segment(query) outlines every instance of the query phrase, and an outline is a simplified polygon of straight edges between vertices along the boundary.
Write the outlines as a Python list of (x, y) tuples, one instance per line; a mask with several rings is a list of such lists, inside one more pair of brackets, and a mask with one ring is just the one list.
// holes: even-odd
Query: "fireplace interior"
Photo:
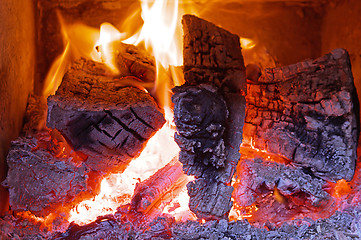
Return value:
[[(310, 239), (318, 234), (335, 239), (361, 239), (361, 212), (358, 206), (361, 202), (359, 194), (347, 203), (357, 210), (358, 215), (329, 215), (322, 210), (342, 206), (342, 210), (349, 208), (337, 202), (323, 201), (322, 181), (327, 181), (330, 189), (334, 189), (331, 195), (340, 197), (351, 191), (349, 181), (357, 181), (360, 177), (358, 173), (359, 160), (356, 164), (356, 174), (350, 173), (328, 176), (307, 169), (301, 173), (287, 167), (290, 159), (270, 154), (271, 150), (262, 147), (256, 138), (242, 137), (253, 149), (248, 146), (241, 151), (243, 155), (254, 156), (256, 161), (245, 160), (237, 167), (237, 171), (251, 178), (250, 169), (257, 169), (253, 176), (267, 172), (276, 175), (284, 173), (297, 175), (299, 179), (307, 179), (308, 174), (318, 179), (311, 188), (301, 181), (302, 194), (292, 196), (293, 201), (312, 206), (313, 214), (292, 212), (294, 218), (285, 215), (283, 221), (272, 213), (275, 208), (261, 208), (258, 204), (270, 205), (274, 203), (291, 205), (285, 197), (286, 190), (280, 193), (276, 186), (272, 193), (272, 200), (268, 196), (271, 183), (255, 181), (258, 193), (254, 197), (256, 203), (244, 208), (242, 213), (234, 211), (226, 218), (208, 211), (193, 215), (190, 211), (184, 219), (193, 220), (181, 225), (174, 224), (183, 220), (164, 217), (157, 220), (142, 217), (142, 215), (156, 216), (163, 205), (161, 201), (170, 202), (166, 209), (177, 208), (179, 204), (171, 201), (172, 191), (179, 193), (177, 189), (165, 189), (168, 193), (160, 197), (158, 191), (164, 182), (174, 186), (183, 186), (194, 178), (184, 174), (177, 157), (163, 153), (168, 162), (136, 185), (130, 208), (135, 211), (130, 214), (126, 213), (125, 207), (119, 208), (115, 215), (103, 217), (86, 225), (82, 228), (74, 224), (64, 229), (60, 222), (69, 216), (52, 217), (45, 221), (54, 222), (54, 228), (39, 223), (38, 217), (45, 217), (54, 210), (53, 206), (38, 210), (46, 201), (34, 205), (31, 212), (40, 213), (33, 216), (17, 215), (9, 204), (9, 190), (0, 184), (0, 236), (7, 238), (28, 234), (23, 230), (16, 231), (10, 222), (18, 218), (32, 219), (37, 228), (27, 222), (32, 229), (29, 238), (79, 239), (86, 235), (105, 239), (117, 236), (121, 233), (131, 239), (171, 239), (195, 239), (199, 238), (210, 239), (235, 239), (252, 228), (254, 239), (274, 239), (286, 239), (289, 235), (299, 239)], [(87, 82), (98, 71), (105, 71), (104, 80), (111, 74), (101, 66), (80, 58), (82, 50), (70, 50), (67, 56), (71, 64), (54, 66), (64, 53), (64, 49), (85, 45), (82, 34), (88, 29), (98, 29), (102, 23), (107, 22), (126, 33), (127, 38), (134, 35), (143, 25), (141, 6), (147, 1), (115, 0), (35, 0), (24, 3), (8, 0), (2, 0), (0, 4), (0, 15), (3, 23), (0, 28), (1, 47), (0, 128), (0, 182), (4, 181), (8, 174), (7, 157), (12, 141), (24, 135), (24, 131), (37, 129), (45, 126), (47, 108), (52, 109), (48, 116), (48, 125), (59, 130), (63, 127), (57, 117), (62, 114), (55, 107), (72, 105), (72, 102), (62, 101), (78, 88), (99, 83)], [(361, 20), (361, 3), (356, 0), (227, 0), (223, 1), (181, 0), (170, 2), (168, 6), (177, 5), (176, 34), (174, 42), (181, 49), (182, 34), (181, 19), (183, 14), (193, 14), (241, 37), (244, 64), (251, 73), (247, 73), (248, 82), (255, 79), (259, 87), (258, 76), (262, 73), (265, 77), (265, 69), (285, 66), (297, 63), (308, 64), (306, 59), (317, 59), (340, 47), (347, 50), (351, 64), (354, 84), (357, 91), (361, 91)], [(166, 122), (175, 131), (175, 124), (167, 119), (167, 110), (163, 109), (167, 101), (157, 94), (153, 94), (158, 106), (147, 96), (136, 98), (141, 104), (129, 101), (118, 109), (107, 110), (104, 118), (98, 116), (94, 107), (90, 107), (88, 118), (99, 119), (99, 123), (109, 118), (106, 127), (111, 130), (112, 122), (130, 130), (135, 136), (131, 147), (136, 152), (143, 148), (145, 143)], [(89, 143), (95, 149), (104, 149), (108, 155), (86, 152), (91, 170), (67, 169), (77, 179), (85, 176), (96, 181), (108, 174), (110, 165), (122, 173), (131, 160), (127, 157), (121, 160), (124, 166), (115, 163), (113, 152), (103, 143)], [(65, 142), (80, 146), (84, 143), (74, 143), (74, 131), (82, 125), (75, 118), (73, 130), (66, 134), (53, 131), (49, 134), (37, 133), (36, 137), (41, 143), (35, 144), (38, 148), (31, 148), (34, 140), (28, 137), (14, 143), (22, 146), (28, 144), (31, 153), (38, 151), (39, 146), (56, 151), (70, 148)], [(142, 72), (137, 77), (147, 89), (148, 77), (166, 70), (155, 68), (151, 54), (131, 47), (131, 66), (137, 66), (135, 71)], [(49, 73), (59, 72), (61, 68), (69, 75), (62, 80), (70, 83), (60, 87), (56, 97), (49, 98), (47, 107), (45, 95), (53, 94), (60, 83), (49, 86)], [(134, 130), (115, 117), (117, 112), (125, 109), (145, 127)], [(106, 106), (118, 98), (107, 92), (107, 86), (101, 84), (96, 86), (107, 93), (98, 93), (93, 97), (98, 99), (107, 94), (112, 100), (97, 100)], [(132, 99), (133, 95), (141, 96), (144, 91), (116, 86), (117, 91), (123, 88), (123, 99)], [(62, 151), (62, 158), (70, 157), (75, 165), (84, 160), (82, 155), (70, 150)], [(212, 90), (199, 85), (187, 91), (203, 94), (205, 99)], [(175, 105), (181, 109), (184, 88), (175, 90)], [(142, 232), (130, 234), (130, 221), (138, 222)], [(100, 187), (90, 184), (83, 198), (88, 198)], [(354, 98), (354, 113), (359, 127), (359, 106)], [(171, 143), (164, 142), (155, 144), (177, 149), (173, 138)], [(353, 231), (341, 230), (340, 225), (352, 224)], [(276, 159), (266, 166), (257, 158)], [(69, 184), (81, 188), (81, 180), (70, 180)], [(252, 226), (242, 221), (236, 222), (240, 214), (251, 222)], [(171, 69), (179, 73), (182, 66), (187, 71), (189, 65), (175, 66)], [(246, 184), (234, 179), (228, 179), (240, 188)], [(221, 113), (223, 100), (216, 101), (219, 106), (212, 106)], [(56, 139), (55, 146), (49, 146), (47, 142), (50, 137)], [(80, 75), (83, 81), (73, 83), (72, 77)], [(279, 184), (280, 180), (268, 175), (268, 180)], [(102, 165), (96, 163), (99, 158), (107, 158)], [(182, 115), (175, 122), (179, 131)], [(252, 92), (262, 93), (248, 87), (248, 95)], [(345, 55), (337, 49), (333, 55)], [(78, 113), (66, 113), (69, 119)], [(144, 222), (151, 223), (144, 232)], [(339, 68), (338, 63), (331, 62), (332, 67)], [(126, 152), (127, 156), (136, 156), (136, 153)], [(67, 45), (67, 41), (75, 42), (74, 46)], [(98, 134), (99, 128), (88, 134)], [(52, 186), (62, 188), (56, 181)], [(313, 208), (315, 202), (323, 207)], [(245, 215), (254, 215), (259, 221)], [(223, 125), (217, 116), (216, 123)], [(186, 141), (178, 138), (177, 143)], [(143, 198), (148, 194), (152, 199)], [(223, 115), (233, 115), (232, 111)], [(35, 228), (40, 233), (34, 235)], [(229, 109), (229, 103), (227, 98), (226, 105)], [(266, 218), (261, 214), (270, 214)], [(124, 225), (118, 226), (120, 220)], [(92, 172), (103, 172), (98, 175)], [(149, 6), (155, 2), (150, 0)], [(198, 209), (198, 205), (190, 208)], [(127, 239), (120, 237), (113, 239)]]

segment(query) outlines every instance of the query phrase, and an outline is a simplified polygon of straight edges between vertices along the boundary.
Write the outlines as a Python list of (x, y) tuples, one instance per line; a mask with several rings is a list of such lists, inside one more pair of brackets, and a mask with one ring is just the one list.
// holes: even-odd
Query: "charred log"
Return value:
[[(75, 206), (85, 198), (89, 198), (95, 195), (99, 191), (101, 176), (83, 163), (83, 159), (76, 152), (69, 150), (69, 146), (65, 146), (66, 142), (60, 142), (51, 138), (48, 132), (39, 132), (35, 134), (19, 138), (13, 142), (7, 158), (9, 169), (7, 177), (3, 184), (9, 189), (11, 209), (16, 212), (29, 211), (39, 217), (45, 217), (51, 213), (66, 212)], [(107, 160), (103, 158), (100, 160)]]
[(127, 226), (121, 226), (116, 220), (113, 216), (109, 215), (107, 216), (99, 217), (96, 221), (82, 226), (72, 223), (69, 227), (66, 232), (57, 234), (50, 239), (56, 240), (79, 239), (126, 239), (118, 237), (121, 236), (128, 235), (128, 231)]
[[(74, 149), (88, 155), (86, 164), (94, 170), (103, 172), (118, 171), (123, 169), (131, 159), (139, 155), (146, 142), (165, 122), (164, 118), (157, 105), (149, 94), (135, 87), (122, 87), (118, 80), (106, 75), (106, 69), (104, 64), (94, 62), (89, 60), (82, 59), (75, 63), (65, 75), (61, 84), (55, 95), (48, 97), (48, 111), (47, 126), (59, 130), (64, 137), (69, 141)], [(104, 157), (111, 159), (111, 161), (101, 162)]]
[(244, 131), (244, 146), (252, 146), (273, 153), (279, 154), (289, 159), (296, 165), (311, 170), (314, 175), (323, 179), (331, 181), (342, 179), (351, 180), (354, 174), (359, 130), (358, 123), (358, 105), (348, 53), (342, 49), (338, 49), (318, 59), (301, 62), (294, 65), (271, 69), (266, 69), (264, 74), (255, 82), (249, 82), (248, 88), (246, 117)]
[(184, 165), (184, 170), (187, 174), (196, 176), (196, 180), (187, 185), (190, 200), (189, 207), (196, 214), (198, 218), (211, 219), (227, 218), (232, 205), (230, 196), (234, 188), (229, 185), (240, 157), (239, 148), (242, 138), (242, 131), (244, 116), (245, 101), (244, 97), (245, 89), (245, 69), (239, 41), (239, 37), (206, 21), (190, 15), (185, 15), (182, 20), (184, 32), (184, 70), (185, 84), (174, 89), (175, 93), (171, 100), (175, 103), (175, 121), (178, 133), (174, 136), (181, 149), (179, 159)]
[(302, 195), (303, 201), (311, 206), (316, 207), (325, 206), (331, 196), (322, 188), (326, 183), (326, 181), (312, 176), (308, 174), (301, 169), (290, 165), (285, 165), (274, 162), (263, 161), (259, 158), (257, 158), (253, 161), (248, 159), (242, 159), (237, 167), (236, 180), (234, 184), (235, 190), (232, 195), (237, 205), (243, 207), (252, 205), (260, 195), (264, 194), (264, 190), (271, 192), (275, 191), (276, 188), (280, 193), (281, 195), (288, 197), (298, 195)]
[[(212, 166), (216, 168), (224, 167), (225, 158), (226, 156), (223, 135), (228, 114), (226, 103), (215, 87), (203, 84), (195, 87), (191, 86), (187, 87), (185, 86), (173, 88), (174, 95), (171, 100), (175, 103), (174, 112), (174, 120), (177, 125), (177, 129), (178, 133), (175, 134), (175, 140), (182, 150), (181, 155), (181, 160), (185, 172), (190, 175), (194, 175), (198, 177), (202, 176), (202, 170), (208, 165)], [(196, 165), (202, 165), (201, 169)]]

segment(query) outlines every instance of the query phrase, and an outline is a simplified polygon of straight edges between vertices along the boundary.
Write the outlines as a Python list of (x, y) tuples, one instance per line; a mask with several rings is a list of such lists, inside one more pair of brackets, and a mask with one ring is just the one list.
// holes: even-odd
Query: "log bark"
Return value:
[[(90, 60), (79, 59), (65, 75), (61, 84), (55, 95), (48, 97), (48, 111), (47, 126), (59, 130), (64, 137), (69, 141), (74, 149), (89, 156), (85, 163), (94, 170), (103, 172), (118, 171), (124, 170), (130, 160), (139, 155), (147, 140), (164, 124), (165, 120), (153, 98), (147, 93), (135, 87), (124, 87), (121, 81), (108, 74), (108, 70), (103, 64), (94, 62)], [(111, 159), (111, 161), (101, 162), (104, 157)], [(123, 77), (130, 80), (134, 77)]]
[(184, 72), (185, 84), (174, 89), (172, 100), (175, 105), (175, 121), (178, 133), (174, 136), (181, 149), (179, 159), (183, 164), (184, 171), (189, 175), (193, 175), (197, 178), (187, 185), (190, 200), (189, 207), (199, 218), (208, 219), (216, 219), (227, 218), (232, 205), (231, 196), (233, 189), (230, 185), (235, 169), (240, 157), (239, 146), (242, 140), (242, 131), (245, 107), (245, 69), (239, 41), (239, 37), (206, 21), (190, 15), (185, 15), (182, 20), (184, 33)]
[(9, 169), (7, 177), (3, 184), (9, 189), (11, 210), (16, 212), (29, 211), (39, 217), (45, 217), (51, 213), (58, 213), (67, 212), (85, 198), (89, 198), (95, 195), (99, 192), (101, 176), (100, 174), (91, 170), (88, 166), (84, 164), (83, 159), (67, 145), (65, 140), (59, 141), (60, 136), (58, 135), (57, 139), (51, 137), (49, 132), (45, 131), (19, 138), (13, 142), (7, 158)]
[(257, 82), (248, 82), (247, 106), (243, 146), (250, 146), (286, 157), (295, 165), (310, 171), (316, 176), (329, 181), (336, 181), (340, 179), (352, 180), (354, 173), (357, 156), (356, 152), (359, 132), (359, 111), (356, 91), (354, 85), (348, 53), (342, 49), (337, 49), (322, 57), (314, 60), (309, 60), (292, 65), (278, 68), (267, 69)]

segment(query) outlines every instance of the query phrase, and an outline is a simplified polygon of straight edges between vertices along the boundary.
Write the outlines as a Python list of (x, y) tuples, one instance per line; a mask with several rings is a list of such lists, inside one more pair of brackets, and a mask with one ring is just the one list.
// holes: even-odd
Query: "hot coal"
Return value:
[(99, 192), (101, 178), (100, 174), (91, 170), (83, 161), (82, 157), (75, 152), (69, 149), (64, 139), (52, 139), (47, 131), (19, 138), (13, 141), (7, 159), (9, 169), (7, 177), (3, 184), (9, 189), (11, 210), (15, 212), (29, 211), (33, 214), (39, 217), (45, 217), (51, 213), (58, 214), (67, 212), (85, 198), (90, 198)]
[[(66, 73), (60, 86), (55, 95), (48, 97), (48, 113), (47, 126), (58, 130), (71, 144), (74, 149), (88, 155), (87, 164), (94, 170), (103, 172), (118, 171), (124, 170), (131, 159), (139, 155), (146, 142), (165, 122), (164, 118), (153, 98), (149, 94), (138, 88), (119, 86), (120, 80), (108, 75), (106, 71), (108, 71), (104, 64), (94, 62), (90, 60), (81, 59), (72, 65), (71, 69)], [(105, 156), (112, 161), (101, 161)]]
[(342, 49), (337, 49), (315, 60), (309, 60), (292, 65), (265, 70), (264, 74), (256, 81), (247, 83), (247, 106), (244, 130), (244, 146), (253, 146), (261, 150), (281, 155), (292, 161), (294, 165), (310, 170), (314, 175), (328, 181), (335, 181), (342, 179), (351, 180), (354, 174), (357, 156), (356, 152), (358, 140), (359, 128), (358, 103), (348, 53)]
[(184, 72), (185, 84), (174, 89), (172, 100), (175, 104), (174, 110), (177, 129), (178, 133), (174, 136), (181, 149), (179, 156), (180, 161), (184, 164), (184, 170), (187, 174), (196, 176), (196, 180), (190, 182), (187, 186), (190, 199), (189, 207), (199, 218), (208, 219), (216, 219), (227, 218), (232, 205), (231, 196), (233, 189), (230, 185), (237, 164), (240, 157), (238, 150), (241, 142), (245, 103), (244, 97), (245, 89), (245, 69), (239, 41), (239, 37), (207, 21), (191, 15), (184, 15), (182, 20), (184, 33)]

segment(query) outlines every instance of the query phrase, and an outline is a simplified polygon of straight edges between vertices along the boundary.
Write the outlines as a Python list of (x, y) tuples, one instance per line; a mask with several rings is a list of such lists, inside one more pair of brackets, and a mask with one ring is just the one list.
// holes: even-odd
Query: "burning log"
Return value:
[(183, 164), (184, 171), (189, 175), (195, 175), (196, 179), (187, 185), (190, 200), (189, 207), (196, 214), (198, 218), (211, 219), (227, 218), (232, 205), (231, 196), (233, 189), (230, 185), (235, 169), (240, 157), (239, 148), (242, 138), (242, 130), (244, 118), (245, 100), (244, 96), (245, 88), (245, 69), (241, 52), (239, 37), (206, 21), (190, 15), (185, 15), (182, 20), (184, 31), (184, 70), (185, 84), (174, 89), (172, 100), (175, 105), (174, 110), (177, 132), (175, 138), (181, 149), (179, 159)]
[(137, 184), (135, 189), (131, 203), (131, 210), (136, 210), (134, 211), (145, 213), (149, 212), (151, 208), (155, 205), (170, 191), (177, 191), (177, 187), (179, 190), (183, 184), (184, 187), (187, 180), (187, 176), (183, 173), (181, 164), (178, 160), (178, 158), (175, 158), (169, 163), (164, 167), (159, 170), (149, 178), (144, 181)]
[(13, 142), (7, 158), (9, 169), (7, 177), (3, 185), (9, 188), (11, 209), (16, 212), (29, 211), (39, 217), (45, 217), (51, 213), (58, 213), (67, 212), (85, 198), (91, 197), (99, 192), (100, 182), (100, 174), (93, 171), (83, 163), (83, 159), (67, 146), (65, 140), (61, 141), (51, 138), (48, 132), (40, 132), (24, 137), (20, 137)]
[(164, 124), (165, 120), (156, 103), (149, 94), (135, 87), (124, 87), (123, 80), (135, 78), (130, 76), (117, 79), (107, 73), (108, 69), (103, 64), (94, 62), (90, 60), (81, 59), (72, 65), (71, 69), (66, 73), (60, 86), (55, 95), (48, 97), (48, 113), (47, 126), (59, 130), (64, 137), (69, 141), (74, 149), (87, 155), (86, 164), (94, 170), (106, 173), (123, 170), (131, 159), (139, 155), (147, 140)]
[(291, 165), (285, 165), (274, 162), (263, 161), (259, 158), (255, 158), (254, 161), (247, 159), (242, 159), (237, 167), (236, 180), (234, 184), (235, 190), (232, 195), (237, 205), (244, 207), (252, 205), (262, 193), (263, 190), (268, 190), (268, 192), (277, 191), (283, 196), (291, 197), (298, 195), (302, 195), (302, 202), (307, 203), (311, 206), (316, 207), (325, 206), (331, 196), (322, 188), (327, 183), (323, 179), (315, 178), (298, 168)]
[(291, 160), (294, 164), (312, 172), (316, 176), (329, 181), (335, 181), (341, 179), (351, 180), (354, 174), (359, 130), (358, 109), (358, 103), (348, 53), (342, 49), (337, 49), (316, 60), (309, 60), (292, 65), (278, 68), (266, 69), (264, 74), (259, 79), (248, 83), (247, 106), (243, 146), (253, 146), (261, 150), (265, 150), (271, 153), (279, 154)]

